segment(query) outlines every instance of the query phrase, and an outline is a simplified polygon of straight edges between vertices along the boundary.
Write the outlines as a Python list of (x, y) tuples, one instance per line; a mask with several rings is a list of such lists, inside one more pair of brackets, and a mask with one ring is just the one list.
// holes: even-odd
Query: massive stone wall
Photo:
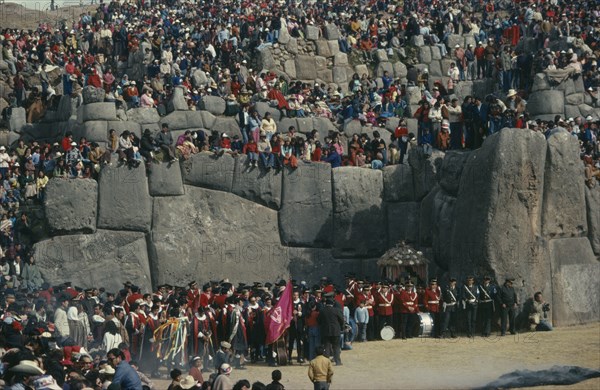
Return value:
[(402, 239), (432, 254), (431, 276), (464, 278), (467, 274), (491, 275), (501, 282), (507, 277), (515, 278), (522, 303), (539, 289), (553, 304), (556, 324), (574, 324), (598, 319), (596, 279), (600, 276), (598, 233), (599, 189), (584, 189), (582, 171), (573, 137), (557, 131), (547, 140), (539, 133), (517, 129), (504, 129), (486, 140), (482, 148), (473, 152), (436, 153), (428, 158), (418, 149), (409, 150), (408, 164), (387, 167), (382, 171), (350, 167), (332, 169), (326, 163), (303, 163), (295, 170), (289, 168), (277, 173), (256, 168), (250, 174), (243, 158), (202, 153), (181, 164), (154, 163), (147, 178), (143, 167), (111, 166), (102, 171), (99, 181), (51, 179), (46, 204), (46, 217), (55, 237), (35, 244), (35, 253), (45, 279), (56, 282), (67, 275), (78, 285), (102, 284), (115, 289), (122, 280), (132, 280), (146, 287), (166, 282), (183, 285), (192, 279), (207, 280), (227, 277), (233, 281), (275, 280), (289, 276), (311, 283), (326, 273), (340, 282), (345, 271), (377, 277), (376, 257)]
[[(522, 302), (540, 289), (553, 304), (554, 323), (569, 324), (598, 320), (598, 293), (595, 286), (599, 276), (600, 234), (600, 189), (584, 187), (576, 140), (566, 133), (555, 133), (548, 139), (527, 130), (506, 129), (488, 138), (478, 151), (424, 154), (420, 149), (410, 150), (406, 164), (387, 167), (382, 171), (347, 167), (335, 169), (324, 163), (300, 163), (300, 167), (276, 172), (247, 167), (245, 156), (231, 157), (201, 153), (184, 162), (152, 164), (151, 169), (114, 166), (104, 168), (98, 180), (51, 180), (45, 207), (51, 238), (35, 244), (35, 253), (46, 281), (59, 282), (67, 276), (78, 285), (103, 285), (112, 290), (128, 279), (146, 288), (165, 282), (183, 285), (193, 279), (205, 281), (227, 277), (234, 282), (277, 279), (289, 276), (312, 283), (325, 274), (340, 282), (345, 271), (378, 278), (377, 257), (401, 239), (419, 247), (431, 257), (431, 276), (464, 278), (467, 274), (492, 275), (501, 283), (506, 276), (515, 277)], [(186, 130), (227, 132), (231, 136), (241, 133), (236, 117), (224, 117), (225, 103), (221, 98), (207, 98), (200, 111), (189, 111), (181, 90), (177, 88), (168, 106), (169, 114), (161, 118), (155, 109), (117, 109), (88, 87), (81, 96), (62, 97), (57, 112), (49, 111), (41, 123), (26, 125), (24, 109), (13, 110), (8, 141), (39, 139), (54, 141), (68, 131), (105, 144), (109, 129), (157, 132), (162, 123), (168, 123), (175, 138)], [(345, 89), (352, 73), (370, 73), (379, 83), (385, 70), (406, 82), (408, 58), (390, 59), (384, 51), (377, 51), (375, 67), (351, 66), (347, 55), (337, 51), (335, 26), (321, 31), (309, 25), (304, 42), (282, 34), (279, 47), (268, 47), (260, 51), (261, 68), (304, 81), (322, 81)], [(577, 78), (553, 85), (543, 73), (535, 77), (528, 108), (535, 116), (551, 119), (556, 115), (600, 117)], [(438, 49), (420, 45), (414, 67), (429, 69), (430, 81), (444, 80), (450, 60), (442, 59)], [(325, 118), (282, 118), (274, 111), (281, 132), (294, 125), (302, 135), (317, 129), (321, 139), (337, 126)], [(356, 132), (371, 134), (377, 129), (388, 142), (399, 120), (392, 117), (384, 128), (367, 127), (353, 120), (341, 128), (342, 142)], [(494, 91), (493, 80), (460, 83), (455, 95), (460, 98), (472, 94), (483, 96)], [(421, 96), (417, 88), (408, 88), (409, 105), (413, 111)], [(465, 37), (450, 36), (451, 45), (469, 43)], [(416, 120), (407, 118), (408, 128), (416, 133)], [(262, 102), (257, 107), (261, 114), (272, 109)], [(202, 84), (202, 71), (193, 77)]]

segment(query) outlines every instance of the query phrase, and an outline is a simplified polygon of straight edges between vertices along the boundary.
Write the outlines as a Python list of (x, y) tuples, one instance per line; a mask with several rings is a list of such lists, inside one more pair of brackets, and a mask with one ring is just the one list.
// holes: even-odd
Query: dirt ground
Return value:
[[(334, 375), (331, 389), (460, 389), (482, 386), (509, 372), (525, 369), (534, 370), (549, 368), (556, 365), (573, 365), (599, 370), (600, 366), (600, 323), (590, 325), (564, 328), (544, 333), (524, 333), (513, 336), (468, 339), (463, 337), (456, 339), (418, 339), (355, 343), (353, 351), (342, 351), (343, 366), (334, 367)], [(282, 382), (287, 390), (313, 389), (307, 377), (307, 364), (279, 367), (283, 375)], [(272, 368), (264, 365), (249, 365), (247, 370), (232, 372), (234, 382), (240, 379), (269, 383)], [(534, 389), (600, 389), (600, 379), (596, 378), (573, 385), (556, 387), (546, 386)], [(157, 381), (159, 390), (167, 388), (169, 381)]]

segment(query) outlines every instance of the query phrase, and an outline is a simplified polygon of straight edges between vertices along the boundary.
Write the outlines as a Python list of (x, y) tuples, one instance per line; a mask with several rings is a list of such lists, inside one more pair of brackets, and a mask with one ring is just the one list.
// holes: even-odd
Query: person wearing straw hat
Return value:
[(35, 361), (29, 360), (22, 360), (16, 365), (9, 369), (9, 373), (10, 372), (14, 374), (14, 379), (13, 384), (10, 389), (20, 390), (31, 389), (34, 382), (34, 378), (44, 374), (44, 372), (38, 365)]
[(190, 389), (196, 387), (197, 387), (198, 383), (194, 378), (194, 377), (190, 375), (186, 375), (180, 382), (179, 387), (182, 389)]

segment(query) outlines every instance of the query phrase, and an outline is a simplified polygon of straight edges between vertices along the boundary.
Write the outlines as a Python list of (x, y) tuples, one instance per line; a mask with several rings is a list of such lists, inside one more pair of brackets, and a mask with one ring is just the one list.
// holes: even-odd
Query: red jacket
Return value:
[(376, 297), (377, 311), (378, 315), (383, 316), (390, 316), (393, 314), (393, 310), (392, 306), (394, 299), (393, 294), (389, 291), (385, 295), (382, 290), (381, 292), (377, 293)]
[(438, 287), (435, 291), (428, 287), (425, 291), (425, 297), (424, 301), (425, 307), (429, 312), (436, 313), (440, 312), (440, 302), (441, 292)]
[(411, 313), (419, 313), (418, 304), (418, 294), (414, 291), (410, 291), (403, 290), (400, 294), (400, 298), (402, 303), (401, 308), (401, 312), (406, 314)]
[(258, 153), (258, 148), (256, 143), (248, 143), (244, 145), (242, 152), (245, 154), (250, 153), (248, 152), (254, 153)]

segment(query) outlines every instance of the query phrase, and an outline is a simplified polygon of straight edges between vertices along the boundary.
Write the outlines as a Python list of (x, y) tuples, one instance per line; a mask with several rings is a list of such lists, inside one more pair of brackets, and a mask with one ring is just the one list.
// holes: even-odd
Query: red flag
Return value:
[(290, 280), (288, 281), (284, 290), (277, 303), (267, 314), (264, 320), (267, 334), (266, 339), (266, 344), (271, 344), (278, 340), (284, 332), (290, 325), (292, 318), (292, 292), (293, 288)]

